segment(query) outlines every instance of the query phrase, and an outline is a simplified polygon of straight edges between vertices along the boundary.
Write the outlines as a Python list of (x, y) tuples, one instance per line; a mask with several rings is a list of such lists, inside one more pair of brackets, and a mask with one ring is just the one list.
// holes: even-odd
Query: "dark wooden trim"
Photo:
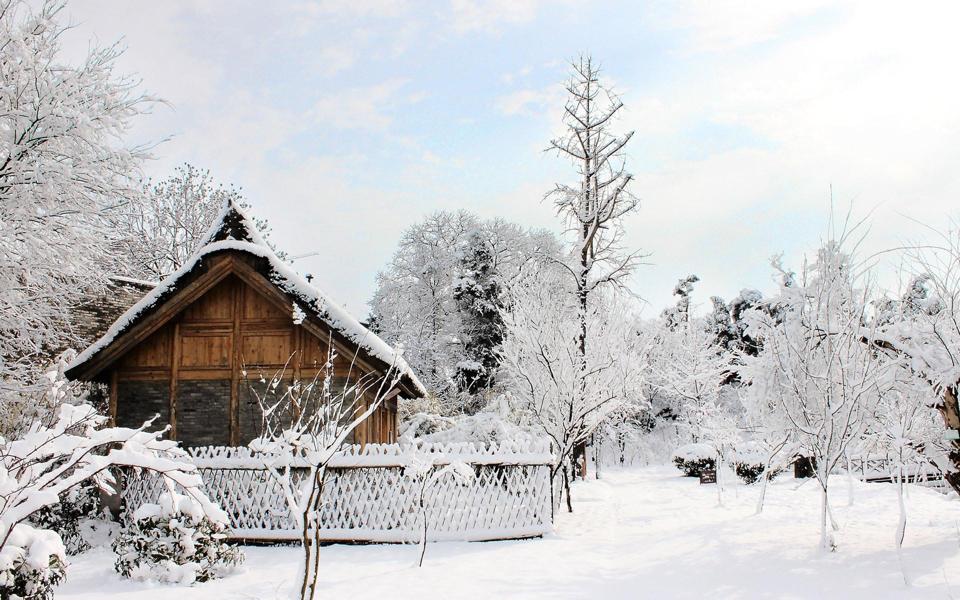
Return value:
[(146, 380), (159, 381), (168, 381), (170, 377), (170, 369), (166, 368), (130, 368), (118, 367), (116, 370), (120, 381), (142, 381)]
[(172, 332), (173, 337), (171, 345), (171, 361), (169, 391), (169, 409), (170, 439), (177, 440), (177, 388), (179, 376), (179, 370), (181, 350), (181, 341), (180, 326), (179, 322), (174, 324)]

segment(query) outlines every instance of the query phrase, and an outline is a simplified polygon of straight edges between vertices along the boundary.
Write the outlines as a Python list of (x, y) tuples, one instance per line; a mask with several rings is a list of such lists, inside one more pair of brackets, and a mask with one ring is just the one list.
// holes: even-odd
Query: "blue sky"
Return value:
[(840, 2), (540, 2), (533, 0), (415, 2), (402, 0), (265, 2), (126, 2), (74, 0), (66, 10), (77, 25), (67, 40), (70, 51), (122, 39), (127, 48), (119, 67), (142, 78), (144, 89), (167, 101), (139, 120), (131, 136), (136, 141), (160, 141), (146, 172), (160, 177), (185, 160), (210, 169), (218, 179), (240, 185), (258, 213), (272, 221), (276, 242), (292, 254), (320, 252), (295, 264), (355, 313), (365, 315), (377, 272), (388, 260), (403, 229), (433, 210), (459, 208), (559, 231), (563, 226), (541, 197), (554, 183), (574, 176), (567, 164), (542, 150), (558, 128), (566, 61), (585, 51), (598, 59), (628, 108), (618, 127), (637, 132), (629, 150), (642, 208), (627, 221), (628, 245), (651, 253), (650, 264), (635, 273), (633, 289), (657, 312), (668, 303), (675, 279), (692, 272), (702, 277), (695, 300), (705, 307), (714, 293), (729, 298), (744, 287), (772, 288), (768, 257), (782, 251), (793, 264), (818, 241), (829, 217), (831, 185), (836, 204), (872, 216), (868, 252), (921, 237), (924, 230), (904, 216), (935, 225), (954, 215), (960, 182), (956, 161), (960, 148), (960, 84), (955, 74), (957, 6), (949, 3)]

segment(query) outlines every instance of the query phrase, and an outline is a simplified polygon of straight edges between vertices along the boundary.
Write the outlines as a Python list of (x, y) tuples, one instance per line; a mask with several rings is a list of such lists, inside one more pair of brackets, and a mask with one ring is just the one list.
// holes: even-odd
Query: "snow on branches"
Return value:
[(278, 487), (291, 514), (299, 516), (302, 536), (303, 559), (299, 595), (302, 600), (313, 599), (316, 594), (321, 536), (320, 513), (327, 465), (360, 425), (373, 414), (394, 391), (402, 375), (395, 362), (384, 376), (366, 375), (351, 362), (346, 379), (338, 377), (334, 365), (337, 358), (331, 334), (327, 362), (312, 380), (285, 382), (283, 369), (258, 388), (251, 386), (251, 393), (256, 397), (262, 413), (262, 435), (248, 445), (262, 458), (264, 467)]
[(546, 269), (513, 286), (510, 293), (510, 310), (504, 312), (506, 334), (502, 349), (502, 364), (513, 397), (528, 421), (552, 441), (556, 459), (551, 476), (562, 475), (568, 509), (572, 510), (568, 487), (575, 447), (585, 443), (605, 417), (631, 398), (638, 398), (644, 362), (644, 349), (633, 327), (632, 315), (617, 297), (594, 294), (587, 313), (590, 352), (586, 354), (586, 366), (573, 343), (581, 331), (575, 295), (569, 293), (569, 280), (554, 270)]
[(849, 233), (824, 242), (814, 261), (805, 264), (800, 273), (781, 288), (779, 296), (771, 300), (776, 310), (753, 310), (749, 334), (760, 342), (762, 350), (757, 357), (744, 356), (745, 366), (741, 373), (750, 385), (746, 393), (763, 395), (777, 402), (768, 416), (784, 425), (803, 452), (815, 459), (817, 479), (821, 487), (821, 547), (827, 550), (835, 546), (828, 492), (830, 476), (867, 432), (878, 403), (891, 390), (893, 365), (863, 340), (873, 327), (869, 312), (871, 296), (870, 281), (859, 277), (857, 265), (845, 249)]
[(35, 382), (43, 359), (72, 339), (64, 316), (82, 300), (84, 291), (106, 283), (108, 247), (116, 236), (109, 226), (111, 213), (136, 195), (133, 179), (145, 150), (126, 146), (121, 139), (136, 116), (146, 109), (151, 99), (137, 91), (137, 79), (117, 76), (115, 65), (122, 49), (117, 45), (91, 49), (77, 65), (64, 64), (60, 41), (67, 26), (62, 20), (63, 2), (48, 0), (35, 7), (24, 0), (0, 1), (0, 132), (0, 211), (4, 215), (0, 231), (0, 336), (0, 392), (15, 393)]

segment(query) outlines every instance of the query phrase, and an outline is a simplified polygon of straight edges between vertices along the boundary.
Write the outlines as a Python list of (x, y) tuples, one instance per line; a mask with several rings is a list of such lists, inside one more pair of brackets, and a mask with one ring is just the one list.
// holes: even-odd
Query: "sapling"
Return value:
[[(389, 397), (394, 394), (401, 374), (393, 364), (384, 375), (364, 373), (355, 366), (356, 356), (349, 365), (340, 365), (331, 334), (328, 344), (327, 360), (311, 381), (284, 383), (284, 369), (279, 370), (270, 380), (264, 380), (261, 389), (251, 386), (262, 412), (262, 435), (249, 445), (261, 458), (268, 474), (278, 485), (291, 514), (299, 517), (303, 552), (299, 596), (303, 600), (311, 600), (316, 595), (321, 537), (320, 513), (328, 463), (357, 429)], [(346, 380), (334, 380), (339, 368), (346, 370)]]
[(441, 466), (433, 462), (420, 459), (414, 459), (404, 468), (421, 483), (418, 498), (418, 506), (422, 519), (422, 527), (419, 546), (420, 550), (417, 566), (422, 567), (427, 544), (429, 521), (429, 508), (427, 498), (427, 490), (445, 478), (451, 478), (458, 485), (467, 485), (474, 480), (475, 474), (472, 468), (467, 464), (461, 461), (456, 461)]

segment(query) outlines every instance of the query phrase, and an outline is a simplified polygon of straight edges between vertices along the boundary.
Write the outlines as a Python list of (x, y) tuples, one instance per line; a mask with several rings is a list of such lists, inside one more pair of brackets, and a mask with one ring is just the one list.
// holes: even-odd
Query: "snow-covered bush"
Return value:
[[(736, 475), (744, 482), (749, 485), (759, 481), (766, 467), (762, 462), (750, 462), (738, 461), (733, 464)], [(772, 479), (777, 475), (782, 472), (782, 469), (772, 469), (766, 475), (768, 479)]]
[(111, 492), (116, 482), (110, 471), (116, 467), (136, 468), (158, 473), (168, 486), (177, 485), (195, 500), (207, 514), (223, 513), (201, 492), (202, 478), (176, 441), (158, 439), (163, 432), (148, 432), (138, 429), (105, 426), (108, 419), (88, 405), (61, 404), (54, 422), (49, 425), (37, 420), (17, 439), (0, 438), (0, 568), (4, 579), (0, 594), (3, 600), (21, 595), (7, 590), (22, 582), (31, 589), (47, 595), (25, 596), (31, 598), (47, 598), (53, 592), (41, 592), (63, 580), (63, 570), (66, 565), (64, 544), (56, 532), (32, 527), (26, 523), (46, 508), (56, 504), (77, 487), (91, 482)]
[(685, 473), (686, 476), (695, 477), (699, 477), (703, 471), (715, 469), (717, 452), (713, 447), (708, 444), (702, 443), (694, 443), (679, 447), (673, 454), (673, 462), (676, 467)]
[(37, 529), (25, 524), (19, 524), (14, 527), (0, 552), (0, 597), (4, 600), (19, 598), (25, 600), (52, 600), (54, 596), (53, 589), (65, 579), (66, 555), (65, 548), (56, 533), (41, 529)]
[(202, 507), (191, 498), (174, 493), (164, 493), (157, 504), (144, 504), (135, 511), (131, 523), (122, 529), (112, 545), (117, 557), (114, 568), (123, 576), (139, 580), (153, 580), (168, 583), (192, 584), (224, 576), (241, 564), (245, 557), (240, 549), (225, 542), (225, 517), (216, 520), (208, 517)]
[(83, 484), (73, 488), (62, 494), (59, 503), (44, 507), (30, 518), (30, 522), (37, 527), (54, 531), (60, 536), (68, 554), (73, 555), (89, 550), (91, 546), (85, 538), (84, 532), (90, 521), (96, 519), (100, 515), (102, 506), (99, 489), (94, 482), (88, 481)]
[[(745, 483), (749, 485), (758, 482), (766, 469), (767, 472), (766, 478), (770, 480), (783, 471), (783, 466), (767, 456), (760, 444), (753, 442), (747, 442), (735, 448), (732, 458), (732, 465), (737, 476)], [(770, 464), (768, 469), (768, 461)]]
[(467, 442), (482, 442), (525, 441), (540, 438), (530, 428), (515, 424), (496, 411), (487, 410), (471, 415), (465, 415), (457, 417), (447, 417), (435, 414), (419, 413), (411, 416), (402, 426), (401, 441), (411, 441), (415, 439), (420, 441), (436, 443)]

